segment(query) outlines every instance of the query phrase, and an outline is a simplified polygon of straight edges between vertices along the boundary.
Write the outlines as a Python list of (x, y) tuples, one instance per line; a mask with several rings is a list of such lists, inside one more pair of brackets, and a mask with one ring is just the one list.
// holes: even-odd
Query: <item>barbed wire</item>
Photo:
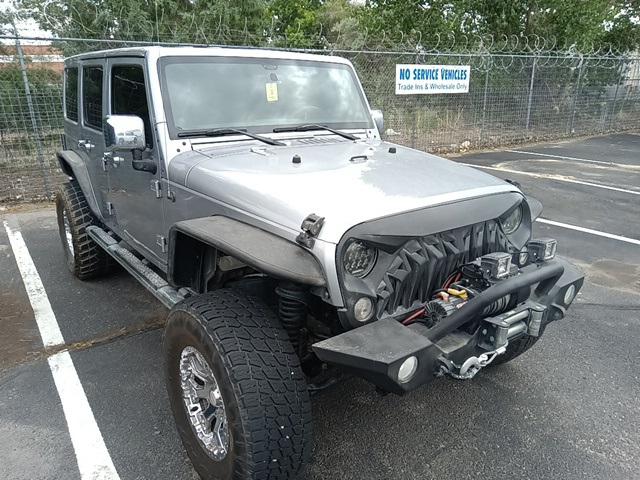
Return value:
[[(610, 50), (579, 51), (574, 47), (564, 50), (546, 48), (556, 45), (551, 40), (528, 40), (503, 38), (498, 40), (491, 36), (476, 36), (473, 42), (467, 38), (442, 40), (439, 35), (435, 35), (427, 46), (420, 38), (408, 41), (406, 36), (403, 41), (393, 42), (383, 37), (373, 44), (366, 44), (360, 39), (352, 45), (325, 42), (321, 45), (299, 47), (299, 39), (295, 42), (286, 42), (286, 36), (265, 39), (261, 42), (253, 41), (245, 31), (242, 38), (220, 30), (214, 35), (203, 32), (190, 39), (172, 34), (161, 34), (150, 40), (135, 38), (109, 38), (0, 35), (0, 41), (11, 44), (17, 39), (24, 41), (47, 42), (58, 48), (67, 56), (85, 51), (133, 46), (163, 45), (168, 46), (210, 46), (262, 48), (314, 53), (354, 56), (374, 53), (399, 57), (409, 57), (419, 61), (434, 61), (439, 57), (475, 62), (474, 68), (484, 71), (488, 69), (510, 71), (519, 71), (530, 68), (531, 63), (535, 58), (537, 68), (579, 68), (584, 61), (592, 67), (617, 69), (620, 62), (640, 62), (640, 53), (621, 54)], [(204, 41), (196, 41), (201, 37)]]
[[(108, 11), (109, 18), (102, 27), (97, 28), (98, 20), (87, 23), (78, 19), (87, 18), (99, 19), (105, 13), (99, 11), (97, 3), (92, 15), (76, 11), (64, 16), (49, 14), (49, 8), (59, 6), (58, 2), (46, 1), (39, 11), (43, 30), (72, 32), (83, 41), (97, 40), (119, 44), (142, 42), (146, 44), (169, 43), (202, 45), (243, 46), (336, 52), (376, 52), (394, 54), (436, 55), (440, 54), (478, 55), (506, 56), (508, 61), (512, 61), (514, 56), (537, 56), (540, 67), (552, 63), (573, 62), (577, 59), (587, 59), (591, 62), (607, 62), (614, 58), (639, 57), (637, 52), (632, 53), (615, 50), (609, 45), (587, 44), (560, 44), (555, 37), (545, 38), (536, 34), (500, 35), (471, 33), (467, 34), (425, 34), (417, 29), (407, 32), (396, 29), (371, 32), (356, 21), (340, 21), (333, 25), (320, 24), (311, 31), (307, 30), (300, 21), (293, 25), (285, 25), (274, 16), (267, 27), (250, 27), (248, 17), (244, 21), (244, 27), (239, 30), (228, 27), (222, 13), (214, 20), (211, 15), (188, 13), (173, 21), (166, 21), (164, 8), (159, 9), (155, 19), (136, 17), (134, 23), (122, 10), (118, 16)], [(17, 13), (16, 18), (31, 15), (26, 10)], [(75, 9), (74, 3), (69, 3), (67, 9)]]

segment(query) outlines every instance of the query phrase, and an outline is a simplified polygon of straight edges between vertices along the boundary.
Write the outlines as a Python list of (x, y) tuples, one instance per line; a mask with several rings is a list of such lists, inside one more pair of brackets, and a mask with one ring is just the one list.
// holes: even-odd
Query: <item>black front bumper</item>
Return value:
[[(567, 309), (582, 286), (585, 277), (576, 267), (560, 257), (542, 264), (533, 264), (522, 268), (518, 275), (510, 277), (485, 290), (430, 330), (419, 324), (405, 326), (393, 318), (382, 319), (314, 344), (312, 349), (322, 361), (340, 366), (346, 370), (366, 379), (386, 391), (401, 393), (414, 389), (438, 376), (442, 363), (458, 363), (471, 356), (494, 350), (504, 345), (510, 340), (525, 335), (540, 336), (549, 322), (564, 318)], [(508, 294), (517, 294), (519, 300), (517, 308), (497, 316), (484, 318), (480, 327), (473, 335), (458, 330), (460, 326), (478, 317), (486, 306)], [(403, 362), (411, 356), (417, 357), (418, 365), (416, 372), (411, 379), (403, 383), (398, 380), (398, 372)], [(566, 294), (572, 285), (575, 291), (567, 301)]]

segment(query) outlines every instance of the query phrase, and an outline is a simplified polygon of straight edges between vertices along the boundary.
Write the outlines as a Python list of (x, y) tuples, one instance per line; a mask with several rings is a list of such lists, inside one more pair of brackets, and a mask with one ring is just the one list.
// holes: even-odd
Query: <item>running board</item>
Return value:
[(185, 298), (178, 290), (168, 284), (167, 281), (146, 265), (132, 253), (127, 249), (119, 245), (119, 243), (104, 230), (96, 226), (90, 226), (85, 229), (90, 237), (158, 299), (166, 307), (170, 309), (177, 303)]

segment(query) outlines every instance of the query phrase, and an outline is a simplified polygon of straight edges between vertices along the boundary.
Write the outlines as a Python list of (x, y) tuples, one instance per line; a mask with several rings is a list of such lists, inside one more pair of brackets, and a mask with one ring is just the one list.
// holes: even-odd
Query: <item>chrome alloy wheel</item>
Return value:
[(66, 210), (63, 210), (63, 219), (65, 236), (66, 240), (67, 248), (72, 257), (74, 256), (74, 248), (72, 234), (69, 219)]
[(227, 454), (229, 446), (229, 431), (224, 402), (217, 382), (211, 369), (202, 354), (194, 347), (188, 346), (183, 349), (180, 358), (180, 376), (185, 408), (190, 421), (202, 446), (214, 460), (219, 461), (223, 460)]

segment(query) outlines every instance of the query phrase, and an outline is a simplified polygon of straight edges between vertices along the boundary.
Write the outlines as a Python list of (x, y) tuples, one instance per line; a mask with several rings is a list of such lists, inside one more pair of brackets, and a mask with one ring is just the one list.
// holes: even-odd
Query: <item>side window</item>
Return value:
[(148, 147), (152, 146), (151, 126), (145, 86), (145, 80), (143, 68), (138, 65), (117, 65), (112, 67), (111, 72), (111, 114), (134, 115), (139, 117), (143, 120), (145, 129), (145, 140)]
[(103, 118), (102, 107), (103, 69), (98, 66), (83, 67), (83, 82), (82, 87), (83, 109), (83, 117), (85, 125), (102, 131), (102, 122)]
[(65, 115), (67, 119), (77, 122), (78, 120), (78, 68), (76, 67), (65, 69)]

